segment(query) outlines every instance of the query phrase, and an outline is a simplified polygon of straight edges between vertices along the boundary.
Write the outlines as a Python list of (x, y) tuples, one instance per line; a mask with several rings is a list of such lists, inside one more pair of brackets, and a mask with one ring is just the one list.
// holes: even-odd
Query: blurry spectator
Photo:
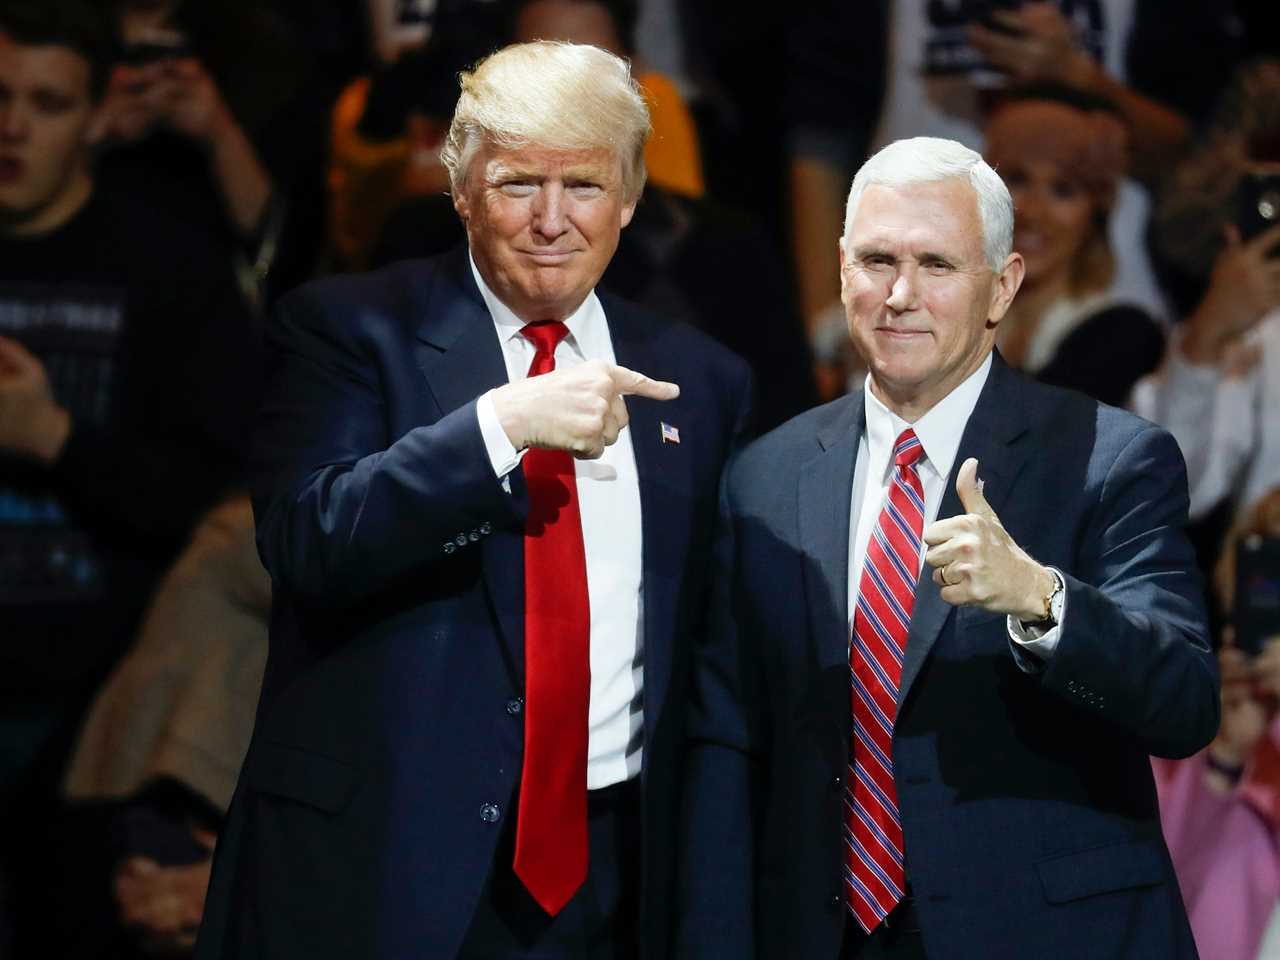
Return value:
[(1110, 245), (1107, 226), (1126, 167), (1126, 131), (1105, 103), (1047, 91), (1043, 96), (1029, 95), (997, 108), (985, 129), (986, 157), (1008, 185), (1016, 208), (1014, 248), (1023, 255), (1027, 270), (1017, 298), (999, 327), (998, 346), (1006, 361), (1045, 382), (1076, 389), (1114, 406), (1125, 403), (1136, 380), (1155, 369), (1164, 351), (1164, 330), (1144, 309), (1119, 300), (1110, 287), (1115, 271), (1115, 256)]
[(326, 84), (314, 82), (304, 58), (279, 18), (242, 0), (100, 0), (112, 9), (123, 45), (122, 62), (116, 65), (95, 133), (112, 148), (103, 158), (102, 176), (169, 190), (164, 202), (224, 234), (244, 296), (253, 302), (281, 292), (311, 275), (322, 224), (324, 118), (328, 108)]
[(328, 184), (330, 201), (329, 252), (333, 267), (344, 271), (369, 267), (376, 243), (391, 213), (410, 197), (435, 197), (441, 201), (430, 208), (452, 241), (456, 218), (447, 199), (448, 179), (438, 155), (457, 96), (457, 73), (497, 47), (507, 29), (507, 7), (491, 0), (438, 0), (428, 13), (421, 5), (365, 0), (371, 22), (372, 72), (354, 78), (340, 94), (331, 116)]
[(120, 960), (137, 952), (178, 952), (193, 945), (208, 882), (211, 850), (230, 800), (251, 733), (266, 657), (271, 584), (257, 557), (249, 499), (237, 496), (209, 512), (156, 592), (136, 641), (95, 698), (70, 763), (64, 787), (72, 806), (61, 831), (64, 862), (58, 886), (67, 902), (64, 955), (82, 958), (102, 956)]
[(1272, 226), (1245, 240), (1240, 231), (1256, 214), (1240, 208), (1247, 199), (1256, 212), (1259, 197), (1251, 197), (1251, 174), (1275, 177), (1273, 193), (1280, 180), (1280, 61), (1266, 61), (1245, 70), (1202, 145), (1177, 171), (1156, 215), (1156, 242), (1183, 277), (1184, 300), (1195, 305), (1175, 333), (1161, 370), (1140, 383), (1132, 402), (1139, 413), (1170, 428), (1187, 459), (1193, 519), (1203, 518), (1222, 502), (1233, 512), (1280, 482), (1280, 320), (1280, 226)]
[[(31, 865), (42, 863), (50, 798), (78, 712), (93, 683), (119, 654), (154, 583), (201, 512), (239, 471), (242, 435), (256, 396), (258, 334), (208, 236), (160, 211), (147, 195), (126, 196), (98, 185), (91, 170), (89, 137), (110, 66), (109, 33), (93, 8), (78, 0), (0, 0), (0, 624), (0, 868), (16, 898), (39, 896)], [(17, 903), (19, 915), (38, 930), (41, 915), (28, 903)]]
[[(1136, 172), (1151, 179), (1167, 168), (1173, 151), (1187, 144), (1192, 123), (1212, 103), (1225, 78), (1218, 71), (1198, 69), (1235, 51), (1237, 23), (1230, 3), (1207, 8), (1199, 2), (1136, 3), (1131, 0), (1011, 0), (982, 4), (961, 0), (889, 0), (887, 87), (873, 148), (900, 138), (922, 135), (944, 136), (982, 150), (982, 131), (989, 108), (1007, 92), (1026, 86), (1052, 85), (1107, 102), (1128, 129)], [(1137, 182), (1121, 184), (1108, 224), (1116, 267), (1109, 288), (1114, 296), (1162, 317), (1168, 312), (1144, 248), (1149, 199)], [(811, 335), (825, 324), (840, 325), (833, 243), (829, 268), (800, 267), (802, 298)], [(844, 199), (829, 186), (825, 200), (814, 191), (795, 211), (803, 222)], [(1194, 82), (1169, 82), (1177, 74), (1194, 76)], [(823, 302), (830, 306), (822, 318), (813, 313)], [(807, 284), (820, 292), (802, 292)]]
[[(673, 81), (668, 76), (635, 62), (632, 72), (650, 107), (652, 132), (645, 149), (645, 162), (649, 183), (671, 192), (696, 198), (705, 193), (697, 134), (691, 114)], [(541, 39), (593, 44), (621, 57), (635, 59), (635, 31), (638, 14), (638, 0), (516, 0), (511, 42), (524, 42)]]
[[(1200, 955), (1215, 960), (1252, 960), (1280, 899), (1280, 718), (1275, 711), (1280, 693), (1280, 637), (1267, 640), (1260, 653), (1251, 659), (1229, 642), (1219, 652), (1222, 675), (1222, 718), (1220, 731), (1212, 744), (1198, 755), (1183, 761), (1154, 760), (1162, 823)], [(1217, 586), (1224, 607), (1232, 608), (1234, 541), (1249, 535), (1280, 537), (1280, 486), (1254, 505), (1226, 545)]]

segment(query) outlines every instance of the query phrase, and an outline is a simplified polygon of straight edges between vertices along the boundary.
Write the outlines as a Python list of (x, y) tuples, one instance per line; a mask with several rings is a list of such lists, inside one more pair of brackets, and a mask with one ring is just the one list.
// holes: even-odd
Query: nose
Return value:
[(566, 211), (566, 198), (563, 186), (556, 181), (548, 181), (539, 189), (532, 208), (533, 219), (532, 228), (536, 234), (548, 240), (553, 240), (565, 233), (567, 228)]
[(886, 306), (898, 314), (912, 309), (915, 305), (916, 299), (916, 288), (914, 280), (914, 268), (904, 264), (900, 269), (892, 285), (889, 296), (886, 301)]

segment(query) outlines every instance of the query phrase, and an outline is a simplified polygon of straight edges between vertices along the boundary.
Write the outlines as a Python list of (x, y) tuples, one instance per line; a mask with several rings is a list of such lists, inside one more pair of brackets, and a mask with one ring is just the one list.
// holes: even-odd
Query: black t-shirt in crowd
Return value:
[(260, 330), (236, 290), (226, 251), (212, 238), (133, 198), (99, 191), (71, 221), (49, 235), (33, 238), (0, 236), (0, 334), (22, 342), (43, 361), (56, 399), (72, 413), (72, 432), (61, 457), (51, 471), (0, 453), (0, 691), (8, 700), (59, 695), (102, 671), (126, 644), (154, 581), (174, 555), (201, 512), (241, 479), (245, 434), (256, 400), (260, 368)]

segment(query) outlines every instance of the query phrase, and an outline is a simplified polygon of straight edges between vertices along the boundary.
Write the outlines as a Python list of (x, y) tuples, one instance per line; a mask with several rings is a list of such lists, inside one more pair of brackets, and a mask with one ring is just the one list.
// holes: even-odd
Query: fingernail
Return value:
[(976, 485), (978, 490), (980, 494), (984, 494), (985, 481), (979, 478)]

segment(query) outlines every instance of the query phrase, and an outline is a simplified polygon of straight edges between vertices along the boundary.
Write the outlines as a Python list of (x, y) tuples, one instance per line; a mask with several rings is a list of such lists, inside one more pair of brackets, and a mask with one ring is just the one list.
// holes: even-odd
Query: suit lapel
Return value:
[(864, 399), (861, 390), (850, 395), (836, 417), (818, 432), (817, 439), (821, 452), (801, 467), (798, 486), (798, 524), (799, 542), (805, 557), (803, 566), (806, 601), (820, 671), (848, 663), (848, 610), (850, 502), (857, 450), (864, 427)]
[[(475, 284), (465, 246), (448, 255), (443, 266), (430, 280), (431, 288), (417, 291), (415, 309), (421, 318), (417, 334), (416, 359), (442, 416), (467, 404), (491, 388), (508, 383), (507, 369), (492, 319)], [(484, 577), (501, 628), (502, 638), (519, 675), (523, 675), (524, 651), (524, 585), (523, 530), (503, 527), (486, 539), (482, 552)]]
[[(644, 695), (645, 731), (655, 731), (671, 678), (677, 597), (671, 593), (671, 571), (679, 566), (685, 553), (686, 532), (681, 505), (675, 499), (688, 474), (666, 468), (665, 460), (682, 455), (679, 448), (663, 444), (660, 429), (662, 414), (672, 406), (639, 397), (626, 397), (630, 436), (635, 458), (641, 505), (642, 538)], [(658, 379), (675, 379), (670, 363), (653, 348), (649, 324), (627, 304), (601, 292), (616, 363)]]
[[(988, 379), (965, 429), (945, 490), (937, 518), (944, 519), (964, 512), (955, 488), (956, 473), (966, 459), (973, 457), (979, 461), (979, 477), (984, 483), (984, 495), (998, 517), (1031, 451), (1030, 444), (1017, 442), (1027, 432), (1025, 410), (1017, 394), (1017, 377), (996, 353)], [(924, 663), (930, 654), (944, 625), (955, 609), (941, 598), (939, 587), (932, 581), (932, 568), (924, 564), (918, 581), (898, 695), (898, 706), (900, 712)]]

